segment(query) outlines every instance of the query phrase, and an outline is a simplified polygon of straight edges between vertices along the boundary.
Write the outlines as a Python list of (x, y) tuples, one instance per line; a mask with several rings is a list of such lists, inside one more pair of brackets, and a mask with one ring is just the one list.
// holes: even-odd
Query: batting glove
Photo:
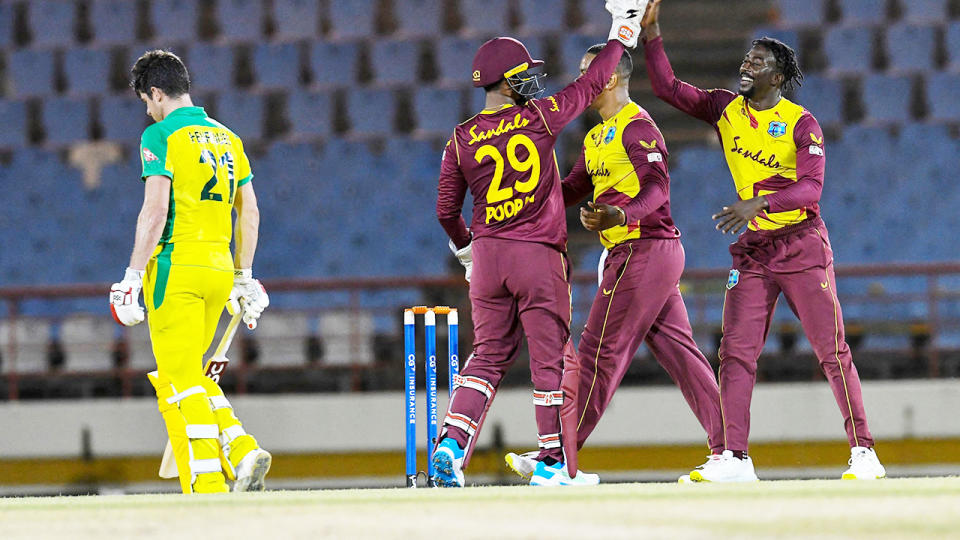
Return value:
[(636, 48), (641, 29), (641, 22), (649, 0), (608, 0), (605, 6), (607, 10), (613, 17), (612, 25), (608, 40), (618, 40), (628, 48)]
[(139, 303), (139, 298), (142, 287), (142, 281), (143, 271), (127, 267), (122, 282), (112, 284), (109, 297), (111, 313), (115, 321), (124, 326), (133, 326), (140, 323), (144, 320), (144, 309)]
[(258, 319), (265, 308), (269, 307), (269, 298), (264, 288), (260, 282), (252, 277), (252, 269), (235, 269), (234, 274), (234, 285), (227, 304), (227, 309), (231, 316), (242, 310), (244, 323), (252, 330), (256, 328)]
[(467, 282), (470, 282), (472, 273), (472, 242), (467, 244), (466, 246), (458, 250), (451, 239), (448, 243), (450, 249), (457, 258), (460, 263), (465, 269), (465, 278)]

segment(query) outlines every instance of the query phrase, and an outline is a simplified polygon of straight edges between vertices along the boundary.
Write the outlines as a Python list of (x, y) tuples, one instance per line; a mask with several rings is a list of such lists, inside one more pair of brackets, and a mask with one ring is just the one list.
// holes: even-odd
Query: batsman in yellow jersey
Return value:
[[(229, 492), (225, 477), (235, 480), (234, 491), (262, 490), (272, 457), (243, 428), (217, 383), (203, 374), (202, 358), (212, 341), (225, 303), (232, 313), (242, 308), (244, 321), (251, 329), (269, 301), (266, 292), (250, 272), (258, 239), (259, 215), (250, 166), (241, 140), (225, 126), (207, 116), (203, 108), (192, 106), (188, 71), (179, 57), (167, 51), (153, 50), (140, 57), (131, 70), (131, 86), (146, 106), (148, 115), (156, 122), (143, 132), (140, 151), (146, 193), (138, 219), (133, 252), (123, 280), (111, 287), (111, 310), (116, 321), (129, 327), (144, 321), (144, 310), (139, 303), (139, 292), (143, 290), (152, 344), (158, 370), (149, 375), (157, 393), (159, 409), (166, 425), (183, 493)], [(236, 253), (231, 257), (232, 215), (236, 208)]]

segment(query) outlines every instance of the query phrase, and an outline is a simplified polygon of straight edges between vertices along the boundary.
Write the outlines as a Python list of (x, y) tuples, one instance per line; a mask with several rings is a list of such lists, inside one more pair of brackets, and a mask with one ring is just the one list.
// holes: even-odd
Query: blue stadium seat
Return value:
[(926, 81), (927, 101), (931, 119), (938, 121), (960, 121), (960, 102), (957, 98), (957, 92), (960, 87), (960, 74), (954, 73), (938, 72), (928, 76)]
[(89, 139), (90, 113), (88, 100), (63, 97), (51, 97), (42, 102), (42, 114), (44, 130), (47, 144), (61, 145)]
[(355, 43), (334, 43), (322, 41), (316, 41), (311, 45), (309, 61), (313, 84), (320, 85), (349, 85), (357, 80), (359, 69), (359, 45)]
[(100, 124), (103, 130), (103, 139), (134, 145), (139, 144), (140, 136), (150, 120), (146, 113), (146, 107), (143, 102), (134, 97), (125, 94), (121, 96), (111, 95), (102, 97), (99, 102), (99, 108)]
[(610, 29), (611, 22), (610, 15), (599, 2), (585, 1), (579, 1), (579, 8), (581, 19), (581, 24), (577, 29), (578, 32), (595, 35), (599, 38), (606, 36)]
[(485, 40), (479, 39), (465, 39), (453, 37), (443, 37), (437, 41), (434, 50), (437, 61), (440, 81), (455, 84), (469, 84), (471, 80), (471, 67), (474, 55)]
[(804, 78), (803, 83), (798, 92), (798, 103), (808, 109), (817, 119), (822, 126), (839, 124), (843, 122), (843, 113), (844, 95), (843, 86), (840, 81), (816, 75), (809, 75)]
[(840, 27), (835, 26), (826, 31), (824, 46), (830, 71), (837, 73), (865, 73), (871, 70), (873, 55), (873, 32), (870, 28)]
[(28, 10), (28, 19), (33, 39), (32, 44), (36, 46), (66, 46), (74, 43), (74, 27), (75, 7), (74, 3), (60, 0), (36, 0), (26, 3)]
[(132, 43), (136, 40), (137, 18), (137, 3), (126, 0), (94, 0), (90, 8), (89, 19), (93, 32), (93, 38), (97, 44), (112, 45)]
[(939, 23), (948, 20), (948, 0), (905, 0), (900, 2), (904, 20), (911, 23), (918, 23), (922, 24)]
[(332, 100), (329, 92), (321, 91), (292, 91), (288, 97), (287, 108), (291, 126), (291, 136), (295, 138), (307, 138), (324, 137), (330, 135), (332, 131)]
[(960, 71), (960, 21), (955, 21), (947, 26), (945, 37), (947, 54), (947, 68), (953, 71)]
[(507, 0), (484, 0), (482, 1), (475, 1), (459, 2), (462, 25), (461, 31), (468, 35), (484, 37), (491, 37), (497, 35), (503, 35), (509, 27), (509, 8)]
[(8, 79), (11, 83), (12, 95), (17, 97), (28, 96), (44, 96), (54, 93), (54, 59), (53, 52), (48, 50), (18, 49), (9, 53), (7, 67)]
[(841, 20), (844, 25), (878, 25), (884, 22), (886, 18), (886, 2), (875, 0), (840, 0), (841, 16)]
[(398, 32), (401, 36), (414, 37), (424, 37), (442, 34), (443, 0), (393, 0), (393, 11), (399, 27)]
[(347, 94), (347, 109), (352, 132), (359, 135), (385, 135), (393, 132), (394, 116), (394, 96), (392, 91), (379, 89), (359, 88), (353, 90)]
[(72, 94), (87, 94), (104, 93), (109, 91), (111, 60), (110, 52), (104, 49), (82, 48), (70, 48), (65, 51), (64, 56), (63, 66), (66, 77), (68, 91)]
[(243, 42), (241, 41), (259, 42), (262, 34), (263, 26), (263, 0), (219, 0), (216, 4), (216, 14), (220, 36), (230, 41)]
[(764, 37), (768, 37), (776, 39), (788, 45), (796, 50), (799, 49), (799, 33), (797, 30), (772, 27), (761, 27), (754, 30), (753, 37), (756, 39)]
[(825, 20), (824, 0), (777, 0), (776, 2), (780, 17), (780, 22), (785, 26), (789, 28), (818, 25), (822, 24)]
[(911, 91), (912, 83), (910, 78), (875, 74), (866, 76), (863, 82), (863, 99), (865, 107), (865, 121), (881, 123), (904, 123), (910, 120)]
[(14, 12), (13, 5), (8, 3), (0, 3), (0, 49), (5, 49), (11, 47), (13, 44), (13, 28)]
[(898, 24), (887, 28), (886, 35), (886, 48), (889, 61), (889, 68), (894, 71), (901, 72), (927, 71), (933, 69), (936, 46), (936, 39), (933, 27)]
[(216, 119), (221, 122), (243, 140), (248, 141), (259, 140), (263, 138), (265, 113), (264, 98), (259, 94), (247, 92), (221, 92), (216, 98)]
[(196, 0), (154, 0), (150, 1), (149, 17), (155, 39), (165, 44), (172, 41), (177, 41), (189, 43), (196, 39), (199, 18)]
[(339, 39), (353, 39), (373, 36), (376, 32), (374, 27), (376, 6), (374, 0), (351, 0), (349, 1), (334, 1), (329, 3), (329, 15), (332, 28), (332, 35)]
[(262, 88), (293, 88), (299, 85), (300, 73), (299, 45), (292, 43), (261, 43), (256, 46), (253, 52), (253, 65), (256, 83)]
[(235, 53), (232, 47), (224, 45), (214, 45), (206, 43), (199, 43), (190, 47), (187, 61), (191, 79), (191, 91), (228, 90), (234, 88), (234, 77), (233, 73)]
[(4, 99), (0, 101), (0, 126), (4, 126), (0, 133), (0, 148), (17, 148), (22, 146), (27, 142), (26, 137), (28, 132), (26, 114), (26, 105), (23, 101)]
[(440, 134), (448, 136), (452, 133), (454, 127), (463, 120), (461, 112), (463, 93), (459, 90), (449, 90), (424, 87), (417, 89), (414, 95), (414, 108), (418, 132)]
[(520, 15), (521, 27), (526, 33), (558, 32), (566, 29), (566, 11), (561, 1), (545, 6), (541, 0), (518, 0), (517, 7)]
[(420, 54), (420, 48), (418, 43), (414, 41), (377, 40), (373, 43), (371, 53), (371, 65), (375, 74), (376, 83), (387, 84), (393, 84), (412, 83), (419, 79), (417, 67)]
[(320, 33), (319, 0), (273, 0), (273, 16), (275, 24), (275, 38), (282, 39), (316, 38)]
[[(551, 65), (551, 76), (553, 72), (560, 72), (575, 76), (579, 76), (579, 68), (581, 59), (588, 48), (595, 44), (599, 43), (603, 39), (596, 36), (580, 34), (566, 34), (560, 46), (561, 57), (560, 64), (555, 71)], [(537, 54), (531, 51), (532, 55)]]

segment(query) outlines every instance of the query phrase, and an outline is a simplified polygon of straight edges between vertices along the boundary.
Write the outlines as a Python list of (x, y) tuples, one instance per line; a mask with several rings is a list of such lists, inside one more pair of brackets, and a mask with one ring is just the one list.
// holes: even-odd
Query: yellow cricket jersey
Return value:
[(220, 123), (209, 117), (202, 107), (183, 107), (172, 112), (163, 120), (148, 127), (142, 135), (140, 154), (143, 170), (142, 179), (155, 175), (165, 176), (171, 179), (170, 199), (167, 219), (160, 242), (154, 255), (158, 258), (158, 264), (185, 264), (205, 266), (232, 271), (233, 264), (229, 249), (233, 230), (232, 213), (236, 189), (252, 180), (251, 168), (240, 138)]

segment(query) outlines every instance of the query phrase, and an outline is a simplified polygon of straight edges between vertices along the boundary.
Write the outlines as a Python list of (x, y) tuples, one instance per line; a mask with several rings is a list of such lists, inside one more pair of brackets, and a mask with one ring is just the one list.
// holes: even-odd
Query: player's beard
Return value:
[(740, 89), (738, 93), (743, 96), (747, 99), (752, 99), (756, 92), (756, 87), (753, 83), (749, 88), (745, 89)]

